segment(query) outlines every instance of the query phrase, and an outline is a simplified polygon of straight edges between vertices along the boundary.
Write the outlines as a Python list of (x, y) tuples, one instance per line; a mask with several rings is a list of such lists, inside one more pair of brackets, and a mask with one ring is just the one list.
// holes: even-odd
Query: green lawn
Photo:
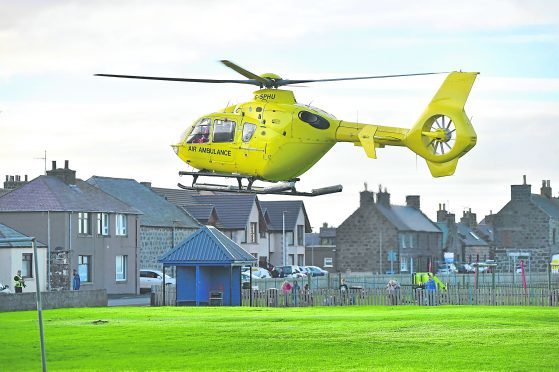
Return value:
[[(137, 307), (65, 309), (43, 311), (48, 369), (53, 370), (316, 370), (324, 371), (337, 370), (559, 370), (559, 309), (528, 307), (442, 307), (325, 307), (303, 308), (207, 308), (175, 307), (159, 308)], [(29, 312), (0, 313), (0, 371), (40, 370), (41, 363), (37, 313)]]

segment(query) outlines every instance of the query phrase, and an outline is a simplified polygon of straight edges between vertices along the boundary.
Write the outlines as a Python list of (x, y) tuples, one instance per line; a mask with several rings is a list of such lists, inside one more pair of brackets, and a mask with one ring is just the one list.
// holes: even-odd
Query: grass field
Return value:
[[(178, 307), (157, 308), (141, 307), (63, 309), (43, 311), (48, 370), (322, 370), (439, 370), (559, 370), (559, 309), (530, 307), (442, 307), (325, 307), (303, 308), (200, 308)], [(40, 370), (41, 365), (37, 318), (36, 312), (0, 313), (0, 371)]]

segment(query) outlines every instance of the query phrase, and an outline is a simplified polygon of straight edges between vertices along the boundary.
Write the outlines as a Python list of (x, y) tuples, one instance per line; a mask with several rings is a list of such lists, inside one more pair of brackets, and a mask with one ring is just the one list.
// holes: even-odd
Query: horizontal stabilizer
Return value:
[(429, 161), (426, 161), (430, 171), (433, 177), (440, 177), (449, 176), (453, 175), (456, 169), (458, 162), (459, 158), (456, 158), (449, 161), (441, 163), (437, 163)]

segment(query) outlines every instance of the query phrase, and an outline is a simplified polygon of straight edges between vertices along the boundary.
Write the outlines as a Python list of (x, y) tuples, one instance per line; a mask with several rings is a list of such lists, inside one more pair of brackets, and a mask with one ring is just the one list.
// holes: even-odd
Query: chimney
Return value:
[(463, 214), (462, 218), (460, 220), (461, 223), (471, 228), (472, 229), (476, 227), (477, 227), (477, 215), (474, 213), (472, 213), (471, 208), (467, 211), (464, 211)]
[(416, 208), (414, 209), (420, 210), (420, 196), (418, 195), (409, 195), (407, 196), (406, 197), (406, 205), (409, 207)]
[(149, 182), (143, 181), (145, 182), (140, 182), (140, 184), (148, 188), (151, 188), (151, 182)]
[(360, 207), (370, 207), (374, 205), (374, 193), (370, 191), (365, 190), (361, 192), (360, 193)]
[(523, 178), (523, 182), (525, 182), (521, 185), (511, 185), (511, 201), (529, 200), (531, 195), (531, 186), (530, 184), (526, 184), (526, 177), (524, 174)]
[(22, 180), (20, 175), (10, 176), (6, 175), (6, 180), (3, 185), (4, 189), (11, 190), (17, 189), (18, 188), (28, 183), (27, 179), (27, 175), (24, 182)]
[(552, 197), (552, 190), (550, 184), (550, 180), (543, 180), (542, 182), (542, 186), (540, 190), (541, 197), (542, 196), (548, 198), (546, 199), (551, 199)]
[(383, 192), (382, 189), (381, 185), (379, 185), (379, 191), (377, 194), (377, 203), (386, 207), (390, 207), (390, 193), (388, 193), (386, 187)]
[(47, 176), (53, 176), (58, 178), (68, 185), (76, 185), (76, 171), (69, 168), (69, 162), (67, 159), (65, 162), (65, 168), (56, 169), (56, 161), (52, 161), (53, 169), (47, 172)]
[(439, 203), (439, 208), (437, 212), (437, 222), (442, 222), (446, 221), (448, 213), (445, 208), (445, 204), (443, 204)]
[(322, 228), (323, 227), (324, 228), (328, 228), (328, 223), (327, 222), (323, 222)]

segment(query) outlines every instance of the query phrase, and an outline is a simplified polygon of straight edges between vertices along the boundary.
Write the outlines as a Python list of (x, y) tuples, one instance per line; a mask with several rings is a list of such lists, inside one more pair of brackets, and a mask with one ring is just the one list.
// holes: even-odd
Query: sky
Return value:
[[(195, 119), (232, 103), (248, 102), (255, 87), (229, 84), (205, 84), (113, 79), (92, 76), (96, 73), (233, 79), (244, 78), (218, 62), (226, 58), (258, 74), (272, 72), (289, 79), (344, 77), (460, 70), (480, 72), (465, 108), (478, 135), (477, 145), (460, 160), (456, 172), (452, 177), (432, 178), (424, 161), (406, 148), (386, 148), (377, 150), (377, 159), (368, 159), (362, 148), (339, 143), (300, 179), (300, 191), (342, 183), (343, 193), (304, 199), (311, 224), (316, 231), (324, 222), (336, 227), (358, 208), (359, 194), (367, 184), (368, 190), (388, 189), (393, 204), (405, 205), (405, 195), (421, 195), (421, 210), (434, 220), (440, 202), (459, 217), (469, 208), (480, 217), (499, 211), (510, 199), (510, 184), (521, 184), (523, 174), (537, 194), (543, 180), (551, 180), (554, 196), (559, 195), (558, 138), (559, 120), (559, 2), (555, 1), (372, 1), (286, 1), (272, 6), (260, 1), (122, 1), (0, 0), (0, 175), (27, 175), (32, 179), (44, 173), (45, 150), (49, 169), (53, 159), (60, 165), (67, 159), (81, 180), (94, 175), (150, 181), (157, 187), (175, 187), (178, 182), (189, 183), (177, 173), (188, 169), (169, 147)], [(311, 103), (343, 120), (410, 128), (443, 81), (444, 75), (387, 79), (320, 83), (292, 88), (299, 103)], [(262, 200), (277, 200), (282, 198), (262, 195)]]

